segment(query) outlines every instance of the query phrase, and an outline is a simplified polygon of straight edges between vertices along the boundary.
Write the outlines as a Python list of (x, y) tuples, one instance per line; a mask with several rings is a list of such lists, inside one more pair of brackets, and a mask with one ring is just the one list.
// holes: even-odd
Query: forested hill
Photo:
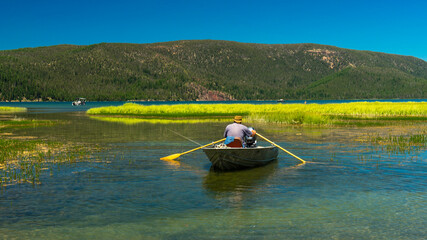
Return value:
[(312, 44), (292, 44), (280, 45), (252, 44), (223, 41), (201, 40), (192, 40), (150, 44), (116, 44), (104, 43), (86, 46), (61, 45), (57, 46), (0, 51), (0, 100), (41, 99), (72, 100), (78, 97), (85, 97), (89, 100), (230, 100), (305, 99), (352, 99), (427, 98), (427, 62), (413, 57), (344, 49), (331, 46)]

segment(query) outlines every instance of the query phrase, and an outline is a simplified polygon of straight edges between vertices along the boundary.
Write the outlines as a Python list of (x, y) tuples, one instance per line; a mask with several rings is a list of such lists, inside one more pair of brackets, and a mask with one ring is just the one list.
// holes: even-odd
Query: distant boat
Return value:
[(72, 105), (75, 106), (85, 105), (86, 103), (86, 98), (81, 98), (77, 99), (78, 100), (72, 102)]
[(277, 102), (285, 102), (285, 100), (284, 99), (281, 99), (277, 100)]

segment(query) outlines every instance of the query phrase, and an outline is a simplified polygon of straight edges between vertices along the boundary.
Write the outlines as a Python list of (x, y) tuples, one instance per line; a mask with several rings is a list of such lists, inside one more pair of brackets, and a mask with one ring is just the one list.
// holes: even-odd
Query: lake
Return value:
[[(35, 137), (40, 139), (97, 146), (97, 150), (80, 161), (46, 166), (40, 177), (40, 184), (17, 184), (4, 187), (0, 190), (0, 238), (5, 239), (425, 239), (427, 235), (427, 152), (424, 148), (401, 152), (372, 145), (362, 139), (374, 134), (401, 131), (395, 127), (306, 127), (243, 123), (252, 126), (261, 134), (308, 162), (304, 165), (284, 152), (280, 152), (278, 160), (264, 167), (233, 172), (215, 172), (210, 170), (210, 162), (201, 150), (181, 156), (180, 160), (168, 162), (159, 159), (164, 156), (189, 150), (216, 140), (221, 138), (227, 122), (217, 121), (198, 123), (170, 123), (142, 122), (131, 124), (127, 123), (103, 121), (87, 116), (84, 111), (92, 107), (123, 104), (123, 102), (90, 102), (84, 107), (74, 107), (69, 103), (0, 103), (0, 106), (22, 106), (30, 108), (27, 113), (16, 114), (19, 118), (61, 120), (65, 123), (48, 127), (44, 126), (11, 130), (14, 135)], [(427, 127), (425, 123), (405, 126), (405, 132)], [(161, 104), (164, 102), (147, 102), (143, 104)], [(257, 139), (260, 145), (269, 144)]]

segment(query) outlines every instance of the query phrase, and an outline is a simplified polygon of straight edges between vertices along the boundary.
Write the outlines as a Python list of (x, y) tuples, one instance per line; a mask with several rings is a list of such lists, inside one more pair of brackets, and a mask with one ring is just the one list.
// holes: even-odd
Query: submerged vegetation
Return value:
[(75, 144), (56, 142), (38, 139), (32, 136), (15, 136), (10, 130), (33, 127), (48, 126), (52, 126), (60, 122), (57, 121), (43, 120), (38, 120), (19, 118), (14, 117), (7, 120), (0, 120), (0, 187), (18, 183), (27, 183), (36, 184), (40, 183), (40, 177), (42, 173), (48, 171), (52, 174), (52, 167), (58, 164), (78, 162), (89, 157), (89, 152), (94, 150), (93, 147), (86, 146), (82, 146)]
[(382, 150), (386, 150), (388, 152), (394, 153), (396, 154), (405, 153), (409, 154), (413, 152), (422, 151), (427, 149), (427, 129), (413, 134), (399, 135), (393, 135), (391, 134), (387, 136), (382, 136), (378, 135), (369, 137), (369, 143), (374, 146), (382, 147)]
[(52, 174), (53, 167), (59, 164), (68, 164), (82, 161), (90, 157), (90, 152), (94, 150), (94, 149), (87, 146), (83, 146), (72, 144), (67, 144), (59, 142), (46, 141), (35, 139), (10, 139), (0, 138), (0, 147), (2, 150), (0, 153), (0, 187), (18, 183), (27, 183), (36, 184), (40, 183), (40, 177), (43, 171)]
[(153, 105), (147, 106), (131, 103), (127, 103), (122, 106), (114, 107), (104, 107), (88, 109), (87, 113), (91, 115), (124, 116), (129, 116), (167, 118), (196, 118), (194, 117), (216, 118), (227, 117), (237, 115), (243, 115), (250, 121), (255, 121), (286, 124), (319, 125), (351, 125), (358, 121), (368, 121), (367, 125), (380, 121), (407, 120), (427, 120), (427, 102), (408, 102), (402, 103), (380, 102), (354, 102), (352, 103), (326, 104), (217, 104), (188, 104), (166, 105)]

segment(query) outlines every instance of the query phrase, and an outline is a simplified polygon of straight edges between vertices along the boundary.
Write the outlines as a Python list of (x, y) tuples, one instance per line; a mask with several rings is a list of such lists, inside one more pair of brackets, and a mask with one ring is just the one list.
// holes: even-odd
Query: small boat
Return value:
[(85, 105), (86, 103), (86, 98), (81, 98), (77, 99), (78, 100), (72, 102), (73, 107), (74, 106), (78, 106)]
[(202, 149), (210, 160), (212, 164), (212, 169), (222, 171), (237, 170), (262, 166), (267, 164), (277, 159), (278, 153), (278, 148), (274, 146), (260, 146), (244, 148), (227, 147), (227, 146), (223, 144), (219, 144), (212, 147), (207, 147)]

